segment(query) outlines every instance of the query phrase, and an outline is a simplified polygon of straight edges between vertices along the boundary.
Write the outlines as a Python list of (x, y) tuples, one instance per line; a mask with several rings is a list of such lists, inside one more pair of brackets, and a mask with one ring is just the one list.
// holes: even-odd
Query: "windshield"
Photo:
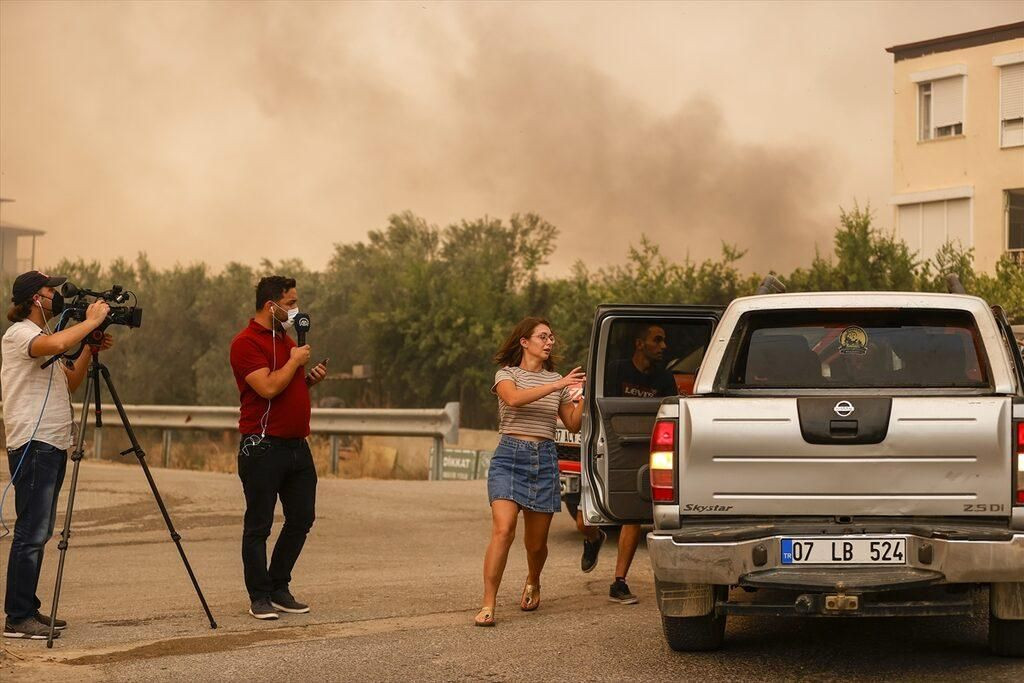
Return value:
[(839, 388), (984, 388), (991, 385), (974, 318), (966, 311), (923, 309), (835, 309), (831, 310), (777, 310), (752, 312), (742, 318), (730, 343), (717, 384), (728, 389), (793, 388), (824, 389)]

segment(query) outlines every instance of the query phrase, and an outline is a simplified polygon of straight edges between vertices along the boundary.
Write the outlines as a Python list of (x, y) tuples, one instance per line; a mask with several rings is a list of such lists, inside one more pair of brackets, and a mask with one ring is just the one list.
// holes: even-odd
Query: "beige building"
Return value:
[(35, 268), (36, 238), (44, 234), (43, 231), (11, 224), (3, 220), (3, 206), (14, 200), (0, 197), (0, 276), (8, 277), (12, 279), (21, 273)]
[(893, 223), (897, 234), (922, 258), (931, 258), (945, 242), (956, 242), (973, 249), (977, 269), (992, 272), (1001, 256), (1009, 251), (1019, 263), (1024, 263), (1024, 22), (1012, 24), (887, 48), (894, 57), (894, 112)]

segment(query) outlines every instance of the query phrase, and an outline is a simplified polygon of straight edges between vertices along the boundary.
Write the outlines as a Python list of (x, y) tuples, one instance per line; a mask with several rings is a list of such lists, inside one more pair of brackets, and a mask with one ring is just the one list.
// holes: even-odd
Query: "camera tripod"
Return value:
[(101, 387), (100, 382), (101, 375), (132, 445), (120, 455), (135, 454), (142, 468), (165, 523), (212, 628), (216, 630), (217, 626), (180, 542), (180, 536), (175, 529), (145, 459), (145, 453), (138, 441), (114, 386), (108, 368), (99, 361), (99, 354), (104, 332), (98, 330), (93, 332), (88, 342), (92, 352), (82, 409), (82, 416), (76, 441), (71, 457), (73, 464), (72, 475), (64, 524), (58, 545), (60, 554), (54, 590), (47, 647), (52, 648), (66, 552), (68, 547), (80, 463), (84, 455), (84, 439), (91, 398), (94, 402), (96, 428), (102, 427)]

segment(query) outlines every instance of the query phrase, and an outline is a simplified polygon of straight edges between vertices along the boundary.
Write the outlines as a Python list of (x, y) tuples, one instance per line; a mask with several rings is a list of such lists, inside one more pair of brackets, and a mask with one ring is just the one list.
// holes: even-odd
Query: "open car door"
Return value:
[(658, 409), (665, 397), (690, 394), (698, 368), (724, 307), (663, 305), (601, 305), (597, 310), (593, 327), (587, 373), (587, 404), (581, 432), (581, 503), (585, 522), (590, 525), (614, 525), (628, 523), (652, 523), (649, 465), (649, 441)]

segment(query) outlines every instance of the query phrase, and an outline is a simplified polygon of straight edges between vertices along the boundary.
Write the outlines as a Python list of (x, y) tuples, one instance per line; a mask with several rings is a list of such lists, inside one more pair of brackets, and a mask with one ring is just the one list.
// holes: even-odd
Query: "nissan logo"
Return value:
[(848, 400), (843, 400), (836, 404), (833, 409), (836, 414), (841, 417), (847, 417), (852, 414), (855, 410), (854, 406)]

